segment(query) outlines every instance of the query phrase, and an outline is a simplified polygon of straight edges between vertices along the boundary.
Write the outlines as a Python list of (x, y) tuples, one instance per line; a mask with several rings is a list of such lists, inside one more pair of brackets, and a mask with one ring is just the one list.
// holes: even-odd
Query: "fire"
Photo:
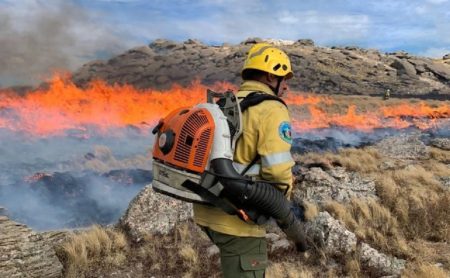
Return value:
[[(63, 135), (69, 131), (77, 133), (82, 137), (91, 130), (98, 132), (108, 132), (115, 129), (132, 126), (147, 130), (162, 117), (172, 110), (179, 107), (188, 107), (205, 101), (205, 92), (208, 87), (195, 80), (190, 86), (184, 87), (175, 84), (168, 90), (163, 91), (151, 89), (139, 90), (129, 85), (109, 85), (100, 80), (93, 81), (84, 89), (76, 87), (67, 77), (55, 76), (49, 83), (48, 88), (42, 88), (27, 93), (23, 96), (19, 96), (10, 92), (0, 92), (0, 128), (11, 130), (17, 132), (24, 132), (39, 136)], [(293, 112), (293, 125), (295, 130), (299, 131), (338, 126), (368, 131), (380, 127), (403, 128), (413, 125), (422, 129), (433, 127), (437, 118), (450, 118), (450, 107), (446, 102), (437, 107), (432, 107), (424, 103), (412, 104), (403, 103), (399, 105), (380, 107), (374, 111), (368, 112), (358, 112), (358, 107), (354, 105), (349, 106), (347, 112), (343, 114), (327, 112), (324, 108), (333, 104), (333, 100), (329, 97), (292, 93), (284, 99), (292, 107), (306, 107), (308, 112), (306, 116), (299, 117)], [(238, 90), (235, 86), (224, 82), (215, 84), (212, 89), (223, 91), (227, 89)]]
[(28, 183), (32, 183), (37, 182), (43, 178), (45, 177), (49, 177), (52, 176), (46, 173), (42, 173), (40, 172), (24, 178), (24, 181)]

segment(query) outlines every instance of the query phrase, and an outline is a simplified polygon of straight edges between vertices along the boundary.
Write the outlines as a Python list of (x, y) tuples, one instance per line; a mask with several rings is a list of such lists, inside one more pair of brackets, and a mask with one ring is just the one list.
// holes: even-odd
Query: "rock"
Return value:
[(142, 240), (147, 235), (152, 235), (159, 234), (164, 235), (169, 233), (169, 232), (175, 225), (192, 218), (192, 204), (187, 202), (181, 201), (171, 197), (154, 192), (150, 184), (142, 189), (140, 193), (132, 200), (125, 214), (120, 219), (118, 225), (125, 230), (133, 241), (138, 242)]
[(430, 141), (430, 145), (434, 146), (434, 147), (449, 151), (450, 151), (450, 138), (435, 138)]
[[(450, 94), (450, 59), (437, 61), (432, 59), (413, 56), (403, 52), (384, 55), (377, 51), (350, 46), (329, 48), (314, 46), (314, 41), (307, 39), (301, 39), (295, 42), (286, 40), (268, 39), (271, 43), (278, 45), (290, 55), (294, 74), (303, 77), (291, 79), (290, 88), (294, 91), (303, 91), (323, 93), (350, 94), (379, 94), (389, 87), (398, 95), (412, 92), (416, 95), (438, 93), (444, 96)], [(148, 46), (134, 48), (106, 61), (96, 61), (84, 65), (71, 76), (78, 86), (85, 86), (94, 79), (103, 79), (109, 83), (130, 84), (142, 89), (146, 88), (167, 89), (175, 82), (183, 86), (189, 86), (194, 79), (199, 78), (207, 85), (220, 81), (228, 81), (238, 86), (241, 81), (239, 73), (250, 45), (264, 41), (259, 38), (250, 38), (238, 45), (206, 46), (199, 41), (191, 39), (181, 43), (163, 39), (155, 40)], [(160, 81), (163, 75), (167, 80)]]
[(267, 39), (263, 41), (277, 46), (282, 46), (293, 45), (295, 42), (291, 40), (274, 39)]
[(216, 245), (212, 245), (206, 249), (206, 254), (208, 258), (210, 258), (214, 256), (219, 255), (220, 251), (218, 247)]
[(348, 172), (342, 167), (332, 168), (326, 171), (319, 167), (305, 168), (297, 178), (297, 185), (293, 191), (294, 199), (301, 200), (306, 200), (319, 203), (326, 200), (332, 199), (339, 202), (347, 202), (354, 198), (377, 198), (376, 194), (375, 183), (373, 180), (361, 177), (357, 172)]
[(397, 52), (388, 53), (388, 55), (392, 55), (399, 58), (408, 58), (410, 57), (408, 53), (404, 51), (395, 51)]
[(314, 233), (322, 233), (322, 235), (311, 234), (309, 235), (316, 238), (323, 237), (323, 248), (327, 254), (334, 256), (344, 256), (351, 253), (356, 250), (357, 243), (357, 239), (355, 234), (347, 230), (339, 221), (335, 219), (327, 212), (322, 212), (312, 221), (307, 223), (307, 227), (309, 231), (314, 231)]
[(273, 233), (269, 232), (265, 234), (267, 235), (265, 236), (269, 243), (270, 242), (272, 243), (280, 239), (280, 237), (277, 233)]
[(445, 55), (444, 55), (442, 59), (445, 60), (450, 60), (450, 53), (449, 53)]
[(390, 158), (400, 159), (407, 160), (420, 160), (429, 158), (430, 155), (429, 150), (425, 144), (420, 140), (420, 133), (415, 133), (411, 134), (402, 134), (384, 139), (376, 144), (375, 147), (381, 154)]
[(372, 275), (376, 276), (376, 277), (392, 275), (399, 276), (405, 267), (405, 260), (398, 259), (394, 257), (388, 256), (379, 252), (368, 245), (369, 244), (362, 243), (359, 250), (360, 256), (360, 260), (364, 268), (369, 269)]
[(320, 238), (315, 234), (321, 233), (320, 237), (324, 240), (321, 244), (324, 251), (328, 256), (346, 256), (358, 252), (360, 260), (363, 267), (373, 273), (375, 277), (386, 276), (391, 275), (398, 276), (405, 267), (405, 261), (394, 257), (389, 256), (378, 251), (363, 242), (359, 244), (355, 234), (345, 228), (339, 221), (335, 219), (327, 212), (321, 212), (318, 217), (312, 221), (307, 223), (307, 227), (310, 232), (309, 235), (316, 238)]
[(62, 277), (62, 271), (63, 267), (56, 255), (53, 246), (54, 246), (48, 235), (34, 232), (25, 225), (17, 223), (4, 216), (0, 216), (0, 277)]
[(185, 41), (184, 44), (197, 45), (202, 45), (204, 44), (200, 41), (195, 39), (189, 39)]
[(175, 41), (163, 39), (156, 39), (156, 40), (152, 42), (149, 46), (149, 47), (158, 51), (165, 50), (169, 50), (174, 48), (177, 47), (177, 43)]
[(263, 41), (261, 38), (255, 37), (251, 37), (253, 38), (248, 38), (242, 42), (240, 43), (244, 45), (250, 44), (254, 44), (259, 43)]
[(442, 177), (441, 179), (440, 177), (441, 183), (445, 189), (450, 190), (450, 177)]
[(450, 67), (449, 67), (444, 64), (432, 63), (430, 63), (426, 65), (427, 69), (433, 73), (434, 74), (445, 80), (449, 80), (450, 78)]
[(313, 46), (315, 45), (313, 40), (311, 39), (300, 39), (295, 42), (295, 45), (304, 46)]
[(392, 67), (396, 69), (397, 69), (397, 73), (398, 75), (405, 74), (411, 77), (416, 77), (416, 70), (414, 66), (406, 60), (402, 60), (400, 59), (394, 58), (394, 61), (389, 65)]
[(271, 244), (270, 248), (270, 252), (284, 251), (287, 250), (294, 248), (294, 244), (290, 241), (284, 238), (279, 240), (278, 240)]

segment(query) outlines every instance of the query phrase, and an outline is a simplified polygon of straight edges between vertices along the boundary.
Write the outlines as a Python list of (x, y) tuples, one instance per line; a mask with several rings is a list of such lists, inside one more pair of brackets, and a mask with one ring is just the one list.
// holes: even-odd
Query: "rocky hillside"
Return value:
[[(279, 45), (290, 55), (296, 77), (291, 83), (291, 89), (301, 91), (332, 94), (383, 94), (386, 89), (391, 89), (393, 96), (406, 96), (419, 95), (423, 97), (430, 96), (446, 98), (450, 95), (450, 53), (441, 59), (434, 59), (414, 56), (404, 52), (389, 53), (385, 54), (373, 49), (364, 49), (356, 47), (317, 47), (312, 40), (299, 40), (295, 42), (277, 41), (271, 42)], [(84, 65), (72, 76), (77, 85), (84, 85), (92, 79), (100, 78), (112, 83), (131, 84), (139, 88), (168, 88), (174, 82), (185, 85), (198, 78), (207, 85), (219, 81), (226, 81), (236, 84), (240, 83), (240, 70), (248, 49), (260, 39), (249, 39), (237, 45), (209, 46), (195, 40), (188, 40), (181, 43), (160, 39), (147, 46), (138, 47), (105, 61), (94, 61)]]
[[(313, 239), (321, 239), (313, 249), (304, 254), (297, 253), (293, 245), (275, 225), (268, 225), (268, 235), (270, 264), (267, 273), (268, 277), (408, 277), (429, 277), (446, 278), (450, 272), (450, 207), (450, 138), (436, 138), (423, 141), (422, 133), (410, 133), (387, 138), (370, 147), (358, 149), (343, 149), (336, 153), (310, 153), (303, 155), (294, 155), (296, 162), (294, 172), (296, 179), (292, 199), (305, 205), (308, 222), (304, 225)], [(218, 250), (192, 221), (191, 205), (154, 192), (149, 184), (131, 202), (127, 210), (114, 228), (94, 228), (74, 233), (66, 232), (34, 232), (25, 226), (12, 221), (5, 216), (5, 209), (0, 208), (0, 277), (220, 277)]]

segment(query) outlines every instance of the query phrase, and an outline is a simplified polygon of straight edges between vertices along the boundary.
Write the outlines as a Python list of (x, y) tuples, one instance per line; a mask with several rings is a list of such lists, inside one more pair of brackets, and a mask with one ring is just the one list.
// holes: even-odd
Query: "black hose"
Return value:
[[(290, 239), (294, 241), (299, 251), (305, 251), (308, 249), (302, 223), (296, 218), (289, 202), (283, 193), (270, 184), (262, 182), (251, 183), (239, 174), (234, 168), (231, 160), (223, 158), (219, 158), (211, 161), (210, 167), (217, 175), (220, 182), (224, 187), (223, 194), (227, 198), (238, 207), (251, 210), (256, 210), (260, 215), (273, 217), (279, 226), (286, 234)], [(257, 223), (257, 219), (251, 219)]]

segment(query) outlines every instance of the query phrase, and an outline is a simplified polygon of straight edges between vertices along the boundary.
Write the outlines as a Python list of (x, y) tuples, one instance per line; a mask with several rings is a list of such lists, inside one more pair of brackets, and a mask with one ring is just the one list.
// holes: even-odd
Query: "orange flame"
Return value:
[[(145, 129), (175, 108), (186, 106), (192, 106), (205, 100), (207, 86), (203, 85), (198, 81), (194, 81), (189, 87), (184, 87), (174, 84), (169, 90), (163, 91), (149, 89), (139, 90), (129, 85), (108, 85), (103, 81), (99, 80), (91, 82), (85, 89), (79, 88), (62, 76), (55, 76), (49, 84), (48, 89), (39, 89), (28, 93), (23, 96), (19, 96), (10, 92), (0, 92), (0, 128), (21, 132), (27, 132), (37, 136), (62, 135), (69, 130), (74, 130), (84, 132), (92, 128), (100, 132), (106, 132), (116, 128), (125, 127), (131, 125)], [(433, 127), (437, 118), (450, 118), (450, 108), (448, 104), (444, 103), (438, 107), (432, 107), (424, 103), (420, 103), (413, 105), (405, 103), (391, 107), (381, 107), (377, 110), (370, 112), (358, 112), (358, 108), (354, 105), (350, 105), (346, 114), (337, 114), (327, 113), (322, 107), (333, 104), (332, 98), (327, 97), (292, 93), (284, 98), (291, 107), (299, 107), (306, 106), (309, 115), (299, 117), (293, 113), (293, 128), (298, 131), (337, 126), (368, 131), (380, 127), (403, 128), (414, 125), (422, 129)], [(212, 89), (221, 90), (229, 89), (236, 90), (235, 86), (222, 82), (214, 85)]]

